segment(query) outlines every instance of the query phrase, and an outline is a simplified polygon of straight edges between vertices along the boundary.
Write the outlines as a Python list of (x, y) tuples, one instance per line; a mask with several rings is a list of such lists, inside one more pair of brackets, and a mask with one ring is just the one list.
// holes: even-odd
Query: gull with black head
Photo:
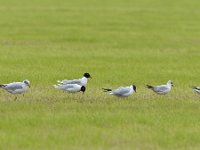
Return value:
[(83, 86), (76, 84), (57, 84), (59, 85), (54, 85), (55, 88), (61, 90), (71, 93), (82, 92), (84, 93), (86, 91), (86, 87), (84, 86)]
[(76, 84), (82, 86), (86, 86), (88, 81), (88, 78), (91, 78), (91, 75), (88, 73), (84, 73), (82, 78), (78, 79), (68, 80), (64, 79), (66, 80), (60, 80), (62, 81), (58, 80), (57, 82), (61, 83), (62, 84)]
[(135, 92), (136, 92), (136, 86), (134, 85), (129, 85), (131, 86), (124, 87), (120, 87), (116, 89), (111, 90), (113, 89), (101, 88), (105, 91), (103, 92), (107, 92), (109, 94), (114, 95), (118, 97), (127, 97), (131, 95)]

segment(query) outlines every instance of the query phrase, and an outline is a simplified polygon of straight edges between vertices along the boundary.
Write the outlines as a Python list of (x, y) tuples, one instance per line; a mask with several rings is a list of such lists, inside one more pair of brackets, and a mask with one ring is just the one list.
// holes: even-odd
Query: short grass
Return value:
[[(0, 149), (7, 150), (52, 150), (58, 149), (103, 150), (110, 149), (114, 150), (123, 149), (130, 150), (135, 149), (142, 150), (157, 149), (200, 150), (200, 97), (191, 90), (191, 85), (200, 85), (200, 62), (200, 2), (196, 0), (117, 0), (36, 0), (32, 1), (22, 0), (0, 0), (0, 83), (30, 79), (32, 87), (24, 96), (20, 95), (15, 102), (13, 96), (0, 89)], [(87, 91), (84, 95), (80, 94), (69, 94), (53, 89), (52, 85), (59, 79), (69, 79), (81, 77), (84, 72), (90, 72), (93, 78), (89, 81)], [(137, 93), (126, 99), (120, 99), (102, 92), (100, 87), (109, 87), (113, 88), (133, 84), (137, 85)], [(167, 96), (159, 96), (145, 88), (146, 84), (159, 84), (166, 83), (169, 79), (173, 80), (175, 86)]]

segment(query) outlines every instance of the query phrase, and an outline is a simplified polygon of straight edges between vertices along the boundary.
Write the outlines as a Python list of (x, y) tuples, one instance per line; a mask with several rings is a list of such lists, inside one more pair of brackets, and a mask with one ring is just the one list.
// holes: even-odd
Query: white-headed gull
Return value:
[(159, 94), (164, 95), (170, 92), (173, 85), (173, 82), (170, 80), (169, 80), (166, 85), (162, 85), (156, 86), (147, 85), (147, 88), (153, 90), (155, 93)]
[[(0, 84), (0, 88), (4, 89), (8, 92), (14, 94), (20, 94), (25, 92), (28, 88), (29, 87), (30, 89), (30, 82), (29, 80), (25, 80), (22, 82), (16, 82), (5, 84)], [(17, 99), (17, 98), (18, 97), (14, 98)]]
[(134, 85), (129, 85), (131, 86), (124, 87), (120, 87), (116, 89), (111, 90), (113, 89), (101, 88), (105, 91), (103, 92), (107, 92), (109, 94), (114, 95), (120, 97), (127, 97), (131, 95), (135, 92), (136, 92), (136, 86)]

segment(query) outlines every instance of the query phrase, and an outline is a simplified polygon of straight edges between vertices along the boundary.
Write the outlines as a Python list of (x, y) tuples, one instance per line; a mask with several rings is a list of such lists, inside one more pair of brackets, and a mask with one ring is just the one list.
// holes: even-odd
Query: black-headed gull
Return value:
[(87, 87), (76, 84), (57, 84), (59, 85), (54, 85), (55, 88), (61, 90), (71, 93), (81, 92), (82, 91), (84, 93), (86, 89), (86, 88)]
[(159, 94), (164, 95), (170, 92), (173, 85), (173, 82), (170, 80), (169, 80), (166, 85), (162, 85), (156, 86), (147, 85), (147, 88), (153, 90), (155, 93)]
[(84, 73), (82, 78), (78, 79), (68, 80), (63, 80), (59, 81), (61, 80), (56, 81), (62, 84), (77, 84), (82, 86), (86, 86), (87, 84), (88, 78), (91, 78), (91, 75), (88, 73)]
[[(29, 87), (30, 89), (30, 82), (29, 80), (25, 80), (22, 82), (16, 82), (5, 84), (0, 84), (0, 88), (4, 89), (8, 92), (12, 94), (20, 94), (25, 92), (28, 88)], [(14, 98), (17, 99), (17, 98), (18, 97)]]
[(200, 94), (200, 87), (198, 86), (194, 86), (192, 87), (193, 91), (198, 92), (196, 93)]
[(114, 95), (120, 97), (127, 97), (131, 95), (135, 92), (136, 92), (136, 86), (134, 85), (129, 85), (131, 86), (124, 87), (120, 87), (116, 89), (111, 90), (113, 89), (101, 88), (105, 91), (103, 92), (107, 92), (109, 94)]

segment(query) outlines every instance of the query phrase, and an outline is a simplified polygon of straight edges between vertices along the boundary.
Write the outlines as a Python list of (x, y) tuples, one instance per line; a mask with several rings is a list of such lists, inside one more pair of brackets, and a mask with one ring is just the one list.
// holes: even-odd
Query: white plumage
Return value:
[(113, 89), (101, 88), (105, 91), (103, 92), (107, 92), (109, 94), (114, 95), (120, 97), (127, 97), (131, 95), (135, 92), (136, 92), (136, 86), (135, 85), (131, 85), (131, 86), (124, 87), (120, 87), (116, 89), (111, 90)]
[(169, 80), (166, 85), (162, 85), (156, 86), (147, 85), (147, 88), (151, 89), (153, 91), (158, 94), (164, 95), (170, 92), (173, 85), (173, 82), (170, 80)]
[(57, 84), (59, 85), (54, 85), (55, 88), (61, 90), (72, 93), (74, 93), (82, 91), (84, 93), (86, 89), (85, 86), (83, 86), (76, 84)]

